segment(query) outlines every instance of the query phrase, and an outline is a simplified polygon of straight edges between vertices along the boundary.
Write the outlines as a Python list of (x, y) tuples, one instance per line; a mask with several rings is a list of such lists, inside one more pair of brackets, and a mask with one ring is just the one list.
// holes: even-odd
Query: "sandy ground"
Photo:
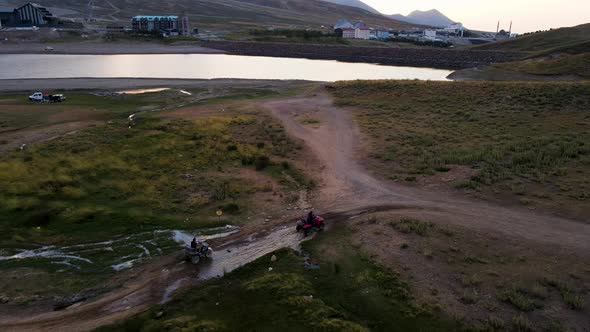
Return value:
[(253, 82), (260, 84), (270, 84), (274, 85), (287, 84), (294, 81), (262, 80), (228, 79), (199, 80), (197, 79), (164, 79), (142, 78), (66, 78), (64, 79), (18, 79), (0, 80), (0, 91), (27, 91), (51, 89), (97, 89), (113, 91), (124, 89), (158, 87), (185, 87), (183, 88), (210, 86), (216, 86), (222, 84), (230, 84), (233, 86), (251, 86)]
[[(158, 43), (138, 42), (129, 41), (127, 42), (114, 42), (110, 43), (89, 41), (90, 42), (59, 42), (53, 43), (49, 42), (45, 43), (38, 42), (24, 43), (0, 43), (0, 54), (79, 54), (100, 55), (104, 54), (108, 55), (115, 54), (221, 54), (225, 53), (224, 51), (201, 47), (193, 43), (187, 42), (179, 42), (167, 45)], [(54, 50), (50, 52), (44, 50), (47, 46), (52, 47)]]

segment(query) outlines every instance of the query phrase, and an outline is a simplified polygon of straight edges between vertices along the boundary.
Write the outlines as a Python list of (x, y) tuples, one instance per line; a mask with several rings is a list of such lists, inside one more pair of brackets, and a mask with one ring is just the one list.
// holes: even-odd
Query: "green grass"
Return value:
[(499, 292), (498, 297), (501, 301), (506, 302), (511, 304), (520, 310), (526, 312), (535, 310), (543, 307), (543, 304), (539, 301), (529, 296), (527, 291), (516, 287), (509, 287)]
[(493, 65), (495, 67), (501, 69), (535, 75), (551, 76), (560, 75), (565, 75), (578, 76), (584, 78), (590, 78), (590, 52), (576, 55), (568, 55), (554, 59), (544, 60), (531, 60)]
[[(245, 205), (247, 197), (257, 191), (256, 186), (231, 174), (231, 169), (250, 166), (259, 155), (271, 158), (291, 152), (295, 147), (279, 129), (271, 134), (267, 130), (269, 121), (263, 116), (235, 114), (202, 118), (193, 121), (175, 120), (169, 122), (153, 119), (140, 119), (133, 129), (126, 128), (126, 124), (118, 123), (90, 129), (77, 134), (7, 155), (0, 160), (0, 185), (2, 189), (0, 206), (2, 243), (55, 243), (87, 241), (140, 230), (161, 227), (203, 227), (214, 223), (204, 216), (218, 205), (233, 201)], [(211, 177), (208, 173), (222, 170), (221, 174)], [(258, 142), (266, 142), (263, 148), (259, 148)], [(190, 216), (191, 222), (187, 224), (183, 221)]]
[(389, 178), (411, 178), (418, 179), (432, 176), (456, 165), (468, 166), (475, 174), (455, 183), (459, 188), (516, 196), (535, 194), (534, 203), (562, 200), (574, 203), (578, 207), (588, 206), (590, 194), (590, 180), (583, 175), (590, 171), (590, 118), (586, 111), (590, 106), (590, 84), (550, 83), (432, 82), (387, 81), (337, 82), (329, 87), (339, 105), (357, 107), (355, 117), (370, 143), (368, 153), (372, 168)]
[(415, 219), (409, 218), (403, 218), (398, 221), (389, 223), (390, 225), (400, 232), (405, 233), (414, 233), (421, 236), (426, 236), (430, 231), (433, 227), (432, 223)]
[[(304, 259), (290, 250), (282, 250), (274, 253), (279, 260), (270, 263), (270, 255), (265, 256), (227, 275), (223, 279), (213, 280), (189, 291), (168, 304), (155, 307), (148, 313), (117, 326), (101, 329), (105, 331), (201, 330), (207, 327), (212, 331), (296, 331), (307, 330), (330, 331), (438, 331), (457, 330), (457, 326), (437, 313), (414, 304), (406, 285), (397, 274), (374, 263), (349, 245), (350, 235), (346, 229), (331, 231), (304, 244), (304, 249), (309, 252), (314, 262), (319, 265), (319, 269), (305, 269), (303, 263)], [(157, 312), (162, 312), (162, 318), (157, 318)]]

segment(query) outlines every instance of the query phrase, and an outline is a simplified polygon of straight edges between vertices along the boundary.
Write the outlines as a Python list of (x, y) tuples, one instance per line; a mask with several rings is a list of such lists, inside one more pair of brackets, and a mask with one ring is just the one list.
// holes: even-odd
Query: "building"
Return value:
[(354, 39), (355, 37), (355, 29), (353, 28), (342, 28), (342, 38), (347, 39)]
[(179, 24), (179, 34), (183, 36), (189, 36), (191, 35), (191, 31), (189, 19), (187, 16), (184, 16), (180, 19)]
[(16, 21), (18, 21), (18, 14), (17, 14), (15, 9), (10, 7), (0, 7), (0, 28), (4, 26), (11, 26), (16, 25)]
[(166, 31), (174, 31), (178, 32), (179, 26), (179, 21), (178, 16), (136, 16), (132, 18), (132, 29), (135, 31), (144, 31), (148, 32), (155, 31), (161, 32)]
[(462, 24), (462, 23), (455, 22), (449, 25), (450, 26), (445, 27), (444, 31), (452, 35), (459, 36), (463, 37), (464, 31), (465, 30)]
[(382, 29), (376, 29), (370, 31), (370, 39), (377, 40), (386, 40), (390, 38), (390, 33), (388, 30)]
[(355, 28), (354, 33), (355, 31), (355, 37), (353, 38), (358, 39), (368, 40), (370, 39), (370, 35), (371, 29), (365, 26), (363, 27), (359, 27)]
[(435, 40), (437, 36), (437, 31), (432, 29), (428, 29), (424, 30), (424, 39), (429, 40)]
[(48, 24), (53, 17), (53, 15), (44, 7), (38, 4), (32, 3), (28, 3), (16, 9), (16, 12), (18, 16), (19, 25), (28, 25), (39, 26)]

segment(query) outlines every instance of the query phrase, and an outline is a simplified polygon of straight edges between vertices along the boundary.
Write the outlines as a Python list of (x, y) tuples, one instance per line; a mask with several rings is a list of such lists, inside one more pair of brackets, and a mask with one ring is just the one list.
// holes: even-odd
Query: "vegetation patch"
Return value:
[[(590, 171), (590, 119), (586, 111), (590, 106), (590, 83), (535, 83), (356, 81), (335, 83), (329, 86), (339, 105), (353, 106), (358, 109), (355, 116), (370, 144), (368, 151), (371, 168), (392, 179), (406, 179), (419, 182), (435, 182), (453, 185), (462, 190), (482, 195), (505, 197), (531, 205), (563, 207), (566, 201), (578, 211), (590, 209), (589, 197), (590, 181), (582, 175)], [(451, 173), (458, 165), (469, 167), (472, 173), (439, 176), (441, 172)], [(438, 179), (448, 177), (451, 181)]]
[(528, 293), (522, 289), (514, 287), (509, 287), (499, 292), (498, 296), (501, 301), (509, 303), (513, 305), (520, 310), (525, 312), (534, 310), (543, 307), (542, 303), (535, 299), (530, 297)]
[(397, 230), (403, 233), (413, 233), (422, 236), (426, 236), (433, 227), (434, 227), (432, 223), (416, 219), (408, 218), (403, 218), (398, 221), (389, 223), (391, 226)]

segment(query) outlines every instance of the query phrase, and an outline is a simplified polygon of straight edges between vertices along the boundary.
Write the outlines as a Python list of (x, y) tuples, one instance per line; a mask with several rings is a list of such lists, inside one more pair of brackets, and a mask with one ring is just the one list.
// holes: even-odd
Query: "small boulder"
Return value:
[(276, 254), (275, 256), (274, 253), (271, 257), (271, 262), (276, 262), (277, 260)]

